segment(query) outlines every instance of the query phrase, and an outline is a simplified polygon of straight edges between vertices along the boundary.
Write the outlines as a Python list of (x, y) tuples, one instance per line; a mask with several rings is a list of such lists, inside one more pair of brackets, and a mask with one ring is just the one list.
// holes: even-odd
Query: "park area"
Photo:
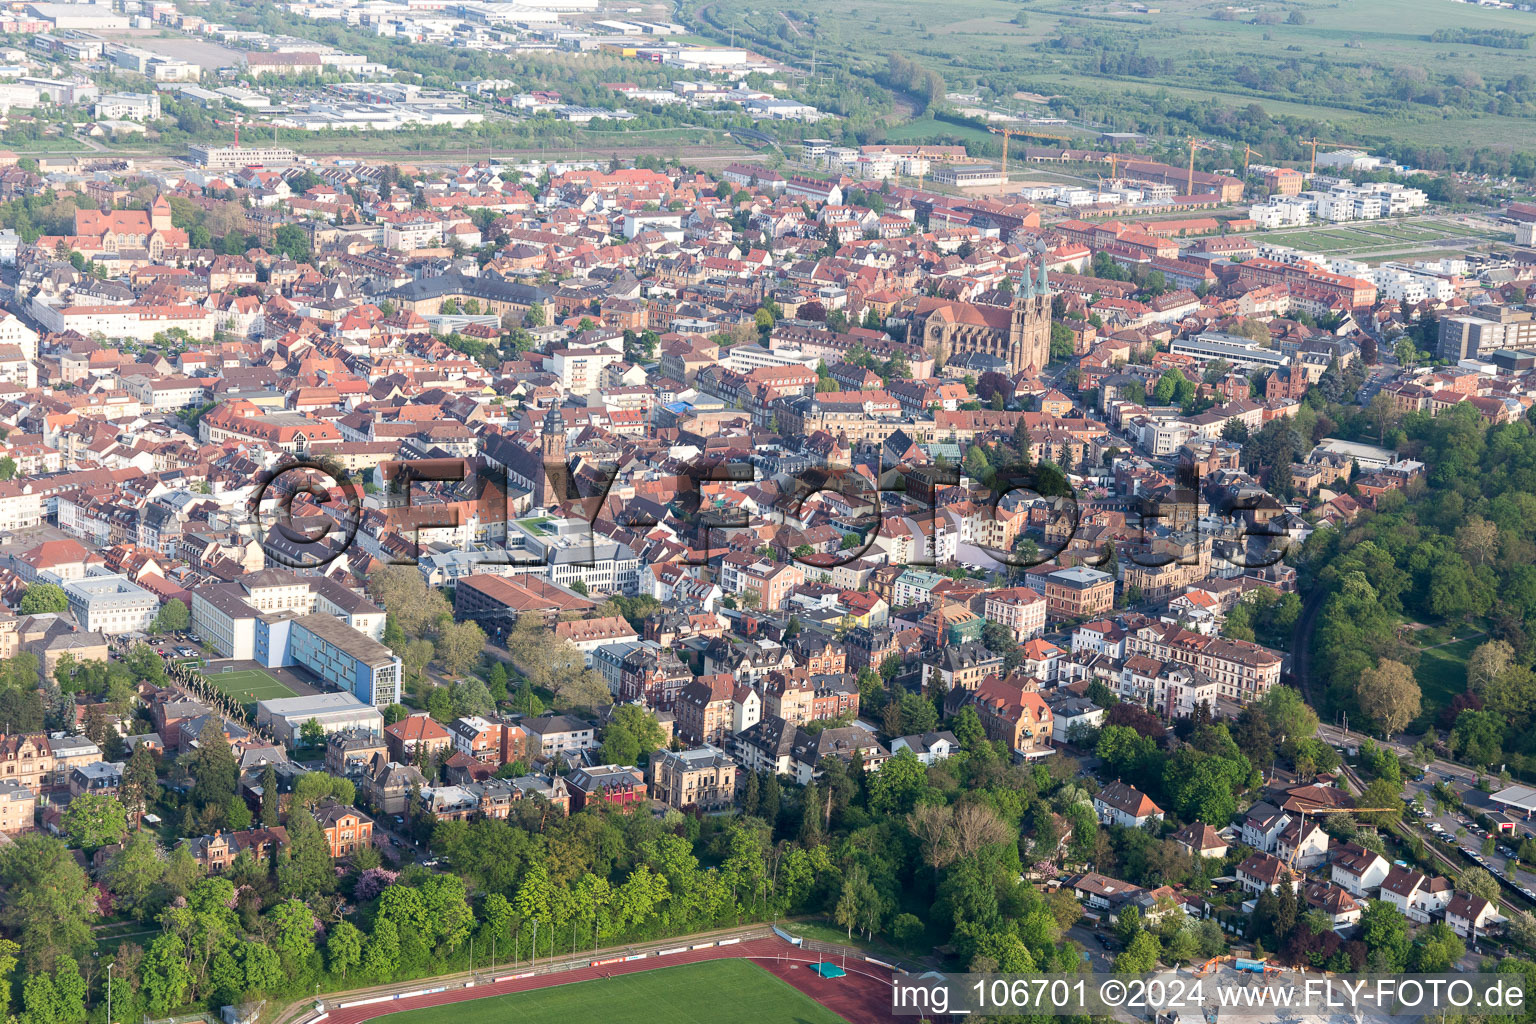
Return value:
[(1467, 691), (1467, 662), (1474, 650), (1488, 639), (1481, 632), (1473, 636), (1440, 644), (1423, 649), (1414, 675), (1421, 689), (1425, 711), (1449, 706), (1454, 697)]
[(556, 1021), (601, 1021), (605, 1024), (789, 1024), (841, 1024), (844, 1019), (764, 970), (743, 959), (721, 959), (458, 1003), (407, 1011), (384, 1018), (391, 1024), (537, 1024)]
[(207, 682), (241, 704), (251, 704), (260, 701), (300, 696), (297, 692), (267, 673), (258, 669), (246, 669), (227, 672), (212, 671), (206, 675)]

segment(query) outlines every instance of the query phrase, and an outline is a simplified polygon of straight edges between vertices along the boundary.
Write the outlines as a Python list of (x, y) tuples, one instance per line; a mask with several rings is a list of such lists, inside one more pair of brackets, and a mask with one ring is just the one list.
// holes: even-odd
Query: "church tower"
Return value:
[(1042, 253), (1037, 276), (1032, 278), (1030, 269), (1026, 269), (1015, 292), (1009, 333), (1008, 358), (1012, 373), (1043, 369), (1049, 360), (1052, 307), (1052, 297), (1047, 278), (1044, 253)]
[(552, 405), (543, 421), (540, 445), (543, 468), (537, 477), (533, 502), (536, 507), (549, 509), (559, 502), (568, 490), (563, 486), (567, 473), (567, 440), (565, 423), (556, 406)]

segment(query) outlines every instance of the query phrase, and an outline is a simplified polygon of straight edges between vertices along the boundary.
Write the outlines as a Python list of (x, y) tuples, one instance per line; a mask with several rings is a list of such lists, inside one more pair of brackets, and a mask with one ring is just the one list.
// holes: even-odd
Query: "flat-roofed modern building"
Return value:
[(1171, 354), (1190, 356), (1202, 362), (1207, 362), (1221, 359), (1240, 367), (1278, 367), (1287, 363), (1290, 358), (1277, 349), (1265, 347), (1246, 337), (1222, 332), (1206, 331), (1192, 338), (1177, 338), (1170, 342)]
[(63, 587), (74, 619), (87, 631), (111, 635), (148, 630), (160, 607), (158, 598), (151, 592), (137, 585), (121, 574), (98, 574), (64, 582)]
[[(192, 624), (221, 656), (243, 660), (258, 660), (270, 667), (283, 664), (281, 648), (275, 661), (270, 645), (270, 625), (283, 618), (322, 613), (336, 618), (375, 641), (381, 639), (385, 620), (385, 611), (335, 580), (323, 577), (302, 577), (285, 569), (272, 568), (245, 575), (235, 582), (207, 584), (191, 590)], [(268, 628), (265, 646), (258, 620), (263, 620)]]
[(300, 697), (284, 698), (257, 702), (257, 724), (269, 726), (278, 741), (292, 745), (299, 737), (304, 724), (314, 719), (327, 734), (353, 729), (380, 734), (383, 728), (383, 716), (378, 710), (349, 693), (326, 693)]
[(401, 677), (401, 661), (387, 647), (331, 616), (317, 613), (284, 621), (288, 628), (287, 652), (292, 661), (307, 668), (326, 682), (345, 690), (372, 705), (381, 707), (398, 702)]

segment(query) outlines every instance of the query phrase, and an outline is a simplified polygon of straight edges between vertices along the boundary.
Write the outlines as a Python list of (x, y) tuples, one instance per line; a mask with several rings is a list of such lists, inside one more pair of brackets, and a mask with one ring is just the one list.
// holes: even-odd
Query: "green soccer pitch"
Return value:
[(205, 675), (210, 684), (243, 705), (259, 701), (299, 696), (292, 689), (262, 670), (240, 670), (226, 673), (212, 672)]
[(723, 959), (408, 1011), (381, 1018), (391, 1024), (544, 1024), (561, 1021), (601, 1021), (605, 1024), (812, 1024), (844, 1024), (843, 1019), (795, 989), (745, 960)]

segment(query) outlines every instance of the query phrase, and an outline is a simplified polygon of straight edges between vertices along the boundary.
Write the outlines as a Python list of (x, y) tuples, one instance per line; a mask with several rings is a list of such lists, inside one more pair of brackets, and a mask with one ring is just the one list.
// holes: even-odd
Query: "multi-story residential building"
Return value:
[(388, 741), (382, 734), (360, 730), (348, 730), (330, 734), (326, 739), (325, 770), (331, 774), (341, 776), (361, 774), (376, 758), (388, 758)]
[(974, 705), (989, 740), (1004, 742), (1017, 755), (1027, 758), (1048, 756), (1052, 752), (1053, 712), (1038, 692), (992, 676), (975, 688)]
[(332, 860), (349, 857), (372, 844), (374, 823), (372, 818), (355, 808), (331, 801), (315, 808), (314, 815), (319, 823), (328, 843)]
[(209, 875), (223, 874), (240, 854), (248, 852), (257, 863), (267, 862), (276, 852), (290, 845), (287, 830), (282, 825), (230, 832), (217, 831), (213, 834), (181, 840), (189, 850), (193, 858)]
[(409, 763), (416, 759), (420, 750), (427, 757), (441, 755), (451, 748), (453, 740), (451, 734), (425, 712), (416, 712), (384, 728), (383, 732), (390, 756), (396, 762)]
[(834, 756), (849, 763), (858, 757), (867, 772), (877, 771), (891, 756), (889, 750), (880, 744), (873, 733), (860, 726), (828, 728), (814, 734), (797, 727), (789, 752), (791, 773), (800, 785), (808, 785), (821, 775), (823, 759)]
[(922, 686), (925, 691), (932, 691), (936, 685), (942, 685), (946, 691), (975, 689), (990, 675), (1000, 672), (1003, 665), (1002, 657), (992, 652), (980, 641), (942, 647), (922, 659)]
[(706, 812), (725, 810), (733, 807), (736, 797), (738, 767), (721, 749), (711, 746), (677, 752), (660, 752), (652, 757), (647, 769), (651, 796), (678, 810), (693, 808)]
[(1260, 699), (1278, 682), (1283, 659), (1279, 654), (1254, 643), (1222, 637), (1206, 636), (1171, 623), (1158, 623), (1137, 628), (1126, 637), (1126, 654), (1144, 654), (1158, 661), (1187, 666), (1197, 671), (1216, 685), (1219, 696), (1243, 704)]
[(1042, 595), (1027, 587), (1014, 587), (988, 591), (984, 601), (984, 615), (987, 620), (1002, 625), (1011, 632), (1016, 642), (1023, 642), (1042, 633), (1045, 629), (1047, 614), (1047, 603)]
[(1240, 886), (1251, 893), (1277, 892), (1282, 886), (1289, 885), (1293, 891), (1299, 892), (1303, 883), (1302, 875), (1290, 868), (1279, 858), (1263, 852), (1255, 852), (1238, 866), (1236, 876)]
[(571, 811), (579, 811), (589, 803), (599, 802), (628, 810), (643, 806), (647, 800), (649, 791), (641, 770), (635, 767), (610, 764), (575, 768), (564, 780), (571, 793)]
[(588, 667), (592, 666), (592, 654), (599, 647), (613, 643), (635, 640), (638, 635), (625, 619), (615, 616), (593, 619), (578, 619), (556, 623), (554, 627), (555, 636), (568, 642), (581, 651)]
[(1079, 620), (1090, 619), (1109, 612), (1113, 607), (1115, 580), (1110, 574), (1083, 565), (1051, 572), (1044, 580), (1044, 595), (1047, 617), (1056, 620)]
[(733, 551), (721, 560), (720, 585), (727, 594), (739, 595), (745, 603), (765, 611), (782, 609), (792, 591), (804, 581), (804, 573), (794, 564), (774, 562), (756, 555)]
[(147, 631), (158, 613), (161, 604), (157, 597), (120, 574), (94, 572), (86, 577), (65, 581), (63, 588), (76, 621), (87, 630), (108, 635)]
[(595, 728), (591, 722), (565, 715), (557, 715), (524, 720), (519, 723), (529, 734), (529, 750), (531, 755), (543, 759), (549, 759), (566, 753), (575, 754), (595, 748), (597, 744)]
[(1495, 904), (1483, 897), (1456, 892), (1446, 905), (1445, 916), (1446, 923), (1460, 938), (1473, 940), (1499, 930), (1506, 922), (1506, 918), (1499, 913)]
[(1148, 796), (1124, 782), (1117, 781), (1108, 785), (1093, 797), (1093, 806), (1101, 822), (1129, 827), (1140, 827), (1150, 820), (1162, 820), (1164, 812)]
[(0, 834), (13, 835), (33, 828), (36, 803), (36, 792), (19, 781), (0, 777)]
[(1331, 880), (1357, 897), (1368, 895), (1385, 881), (1391, 865), (1382, 855), (1353, 843), (1343, 843), (1333, 852), (1330, 866)]
[(1381, 883), (1378, 899), (1394, 906), (1410, 920), (1420, 923), (1427, 923), (1443, 914), (1453, 894), (1453, 886), (1449, 880), (1438, 876), (1432, 877), (1406, 867), (1394, 865)]
[(31, 735), (11, 734), (0, 736), (0, 781), (18, 783), (34, 794), (53, 787), (55, 763), (48, 737), (41, 734)]
[(729, 739), (737, 730), (733, 728), (736, 707), (733, 697), (737, 685), (730, 673), (716, 673), (700, 677), (680, 688), (673, 710), (677, 735), (685, 742), (724, 749)]

